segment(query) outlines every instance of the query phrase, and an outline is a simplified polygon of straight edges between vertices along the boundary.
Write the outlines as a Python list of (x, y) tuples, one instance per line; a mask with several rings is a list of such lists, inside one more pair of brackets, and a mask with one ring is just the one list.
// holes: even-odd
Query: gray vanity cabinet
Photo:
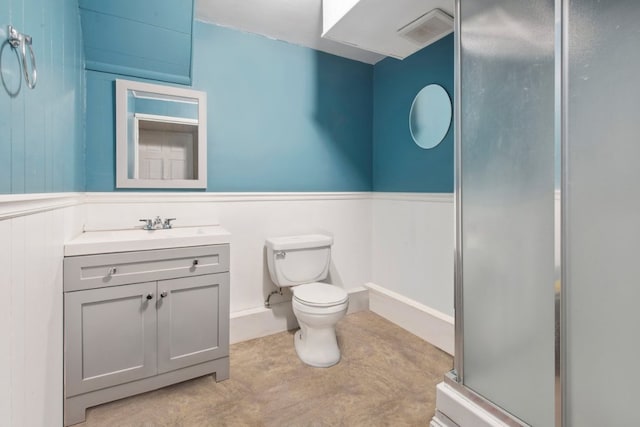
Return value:
[(211, 245), (198, 247), (67, 257), (64, 264), (65, 293), (64, 297), (65, 365), (65, 426), (84, 421), (85, 408), (207, 374), (215, 373), (217, 382), (229, 377), (229, 245)]

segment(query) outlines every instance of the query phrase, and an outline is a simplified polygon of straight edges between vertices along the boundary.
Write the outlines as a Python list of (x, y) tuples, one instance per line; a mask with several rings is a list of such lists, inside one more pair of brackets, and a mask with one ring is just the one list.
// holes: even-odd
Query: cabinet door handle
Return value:
[(165, 291), (161, 293), (160, 296), (162, 298), (164, 298), (168, 296), (168, 292)]
[(154, 294), (150, 293), (146, 295), (146, 299), (149, 300), (153, 299), (153, 295)]

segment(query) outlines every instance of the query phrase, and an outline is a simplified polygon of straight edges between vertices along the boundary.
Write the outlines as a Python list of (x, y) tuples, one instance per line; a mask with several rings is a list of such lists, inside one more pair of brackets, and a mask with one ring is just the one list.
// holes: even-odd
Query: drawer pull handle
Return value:
[(146, 299), (149, 300), (153, 299), (153, 295), (154, 294), (150, 293), (146, 295)]
[(198, 259), (194, 259), (193, 262), (193, 266), (197, 266), (199, 264), (199, 260)]
[(161, 293), (160, 296), (162, 298), (164, 298), (168, 296), (168, 292), (165, 291)]
[(117, 272), (117, 268), (115, 267), (110, 267), (107, 273), (107, 276), (111, 276), (116, 274)]

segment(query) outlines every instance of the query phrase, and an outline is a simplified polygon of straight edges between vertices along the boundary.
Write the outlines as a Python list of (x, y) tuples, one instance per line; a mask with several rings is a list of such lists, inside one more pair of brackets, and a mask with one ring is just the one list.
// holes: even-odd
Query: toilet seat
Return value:
[(333, 285), (317, 282), (309, 283), (293, 287), (293, 299), (303, 305), (311, 307), (331, 307), (343, 304), (348, 301), (348, 293), (343, 289)]

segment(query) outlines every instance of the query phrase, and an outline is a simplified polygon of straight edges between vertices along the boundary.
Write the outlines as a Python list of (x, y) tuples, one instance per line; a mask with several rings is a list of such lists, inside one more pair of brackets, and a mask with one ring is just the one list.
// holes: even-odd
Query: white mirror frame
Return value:
[[(207, 183), (207, 136), (206, 93), (189, 89), (117, 79), (116, 86), (116, 188), (151, 188), (174, 189), (206, 189)], [(189, 180), (182, 179), (164, 180), (128, 178), (128, 145), (127, 94), (131, 90), (185, 98), (193, 98), (198, 100), (198, 122), (197, 163), (198, 174), (197, 179)]]

